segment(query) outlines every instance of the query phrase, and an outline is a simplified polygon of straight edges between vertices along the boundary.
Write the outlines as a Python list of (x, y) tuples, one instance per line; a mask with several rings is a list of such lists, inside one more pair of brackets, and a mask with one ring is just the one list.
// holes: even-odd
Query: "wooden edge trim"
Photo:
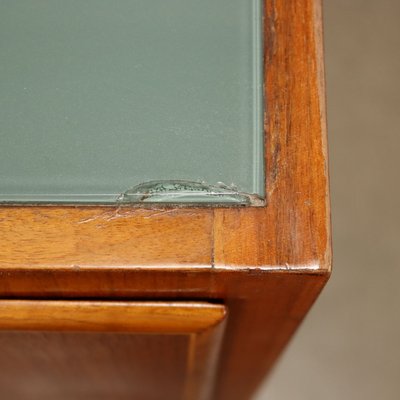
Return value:
[(41, 300), (0, 300), (0, 330), (49, 331), (107, 332), (155, 334), (159, 333), (168, 334), (186, 334), (199, 333), (219, 324), (226, 318), (227, 311), (223, 305), (213, 304), (202, 302), (170, 302), (160, 301), (156, 302), (134, 301), (73, 301)]

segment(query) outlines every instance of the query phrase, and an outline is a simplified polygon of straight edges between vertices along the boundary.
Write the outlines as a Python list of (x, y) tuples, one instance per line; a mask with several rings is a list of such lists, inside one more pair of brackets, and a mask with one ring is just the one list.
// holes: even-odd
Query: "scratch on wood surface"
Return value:
[(133, 207), (119, 206), (112, 209), (107, 210), (103, 212), (78, 221), (78, 224), (82, 224), (89, 223), (100, 220), (105, 221), (110, 221), (117, 220), (122, 218), (139, 217), (146, 219), (157, 217), (163, 215), (168, 215), (173, 216), (179, 211), (180, 214), (185, 211), (189, 214), (194, 213), (189, 210), (183, 210), (179, 208), (145, 208)]

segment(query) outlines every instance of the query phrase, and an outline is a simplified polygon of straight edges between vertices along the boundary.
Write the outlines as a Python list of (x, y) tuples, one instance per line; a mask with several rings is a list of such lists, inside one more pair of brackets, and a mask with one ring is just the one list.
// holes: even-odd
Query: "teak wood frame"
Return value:
[(229, 315), (221, 354), (215, 399), (247, 399), (270, 368), (325, 284), (330, 274), (331, 260), (323, 58), (322, 53), (322, 24), (320, 0), (267, 0), (265, 4), (265, 136), (267, 205), (263, 207), (235, 208), (169, 208), (35, 207), (1, 207), (0, 212), (0, 294), (2, 298), (59, 299), (78, 298), (127, 299), (196, 299), (221, 301), (228, 307)]

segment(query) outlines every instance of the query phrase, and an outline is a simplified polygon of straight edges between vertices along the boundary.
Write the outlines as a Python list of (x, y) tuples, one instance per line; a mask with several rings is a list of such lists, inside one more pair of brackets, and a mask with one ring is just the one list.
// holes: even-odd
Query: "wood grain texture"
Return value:
[(190, 209), (160, 209), (81, 207), (1, 207), (0, 212), (0, 296), (11, 298), (35, 298), (172, 299), (222, 300), (229, 308), (230, 315), (226, 330), (219, 372), (216, 400), (248, 400), (260, 381), (272, 367), (276, 359), (316, 298), (329, 277), (331, 264), (330, 228), (322, 49), (321, 6), (319, 0), (269, 0), (265, 6), (265, 95), (267, 108), (265, 115), (266, 180), (267, 206), (258, 208)]
[(60, 301), (0, 300), (0, 330), (42, 330), (83, 331), (128, 332), (149, 333), (160, 332), (168, 334), (188, 334), (200, 332), (220, 323), (225, 317), (226, 312), (223, 306), (199, 302), (193, 303), (187, 302), (183, 303), (165, 302), (139, 302), (75, 301)]
[(8, 399), (25, 400), (38, 399), (140, 399), (209, 399), (214, 386), (215, 372), (224, 327), (225, 307), (206, 303), (139, 302), (63, 301), (1, 300), (0, 305), (0, 341), (3, 350), (0, 355), (0, 393)]
[(28, 271), (21, 270), (3, 275), (0, 281), (0, 292), (15, 297), (23, 297), (50, 298), (102, 297), (108, 299), (115, 298), (148, 299), (161, 298), (173, 300), (182, 299), (223, 301), (229, 310), (229, 314), (221, 354), (220, 366), (217, 378), (217, 399), (226, 399), (243, 400), (248, 399), (271, 368), (284, 347), (304, 317), (326, 282), (328, 275), (320, 272), (268, 271), (261, 269), (233, 269), (225, 270), (214, 268), (154, 269), (150, 268), (132, 268), (63, 270), (46, 268)]
[(255, 266), (309, 268), (329, 271), (331, 259), (330, 252), (330, 241), (327, 162), (326, 151), (325, 103), (323, 87), (323, 67), (321, 45), (321, 21), (319, 1), (304, 0), (282, 1), (272, 0), (266, 2), (265, 37), (265, 92), (267, 109), (265, 117), (266, 143), (266, 186), (268, 206), (262, 209), (255, 208), (247, 210), (215, 210), (215, 265)]
[(212, 240), (211, 234), (212, 220), (212, 210), (206, 210), (199, 212), (195, 210), (153, 209), (98, 207), (0, 207), (0, 262), (1, 268), (31, 268), (49, 266), (53, 268), (62, 267), (96, 266), (157, 265), (176, 265), (209, 264)]

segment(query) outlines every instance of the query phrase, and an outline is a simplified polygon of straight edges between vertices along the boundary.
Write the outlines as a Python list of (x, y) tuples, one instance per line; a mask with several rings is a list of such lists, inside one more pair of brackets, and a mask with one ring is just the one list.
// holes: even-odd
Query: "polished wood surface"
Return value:
[(0, 353), (0, 394), (9, 400), (81, 399), (209, 399), (214, 387), (215, 369), (217, 364), (226, 314), (225, 307), (201, 302), (138, 302), (2, 300), (0, 304), (0, 341), (2, 349)]
[(134, 265), (138, 266), (153, 265), (188, 265), (209, 263), (211, 251), (212, 211), (154, 209), (97, 207), (0, 207), (0, 242), (1, 268), (42, 268), (46, 266), (54, 268), (63, 267), (78, 268), (82, 266), (123, 266)]
[(329, 277), (331, 265), (330, 228), (321, 27), (321, 6), (319, 0), (266, 0), (265, 14), (265, 93), (267, 108), (265, 118), (266, 178), (267, 206), (257, 208), (158, 208), (148, 209), (128, 207), (1, 207), (0, 212), (0, 293), (3, 298), (40, 298), (209, 299), (222, 301), (228, 306), (230, 315), (226, 330), (218, 376), (217, 399), (244, 400), (249, 398), (265, 374), (269, 371)]
[(0, 330), (46, 330), (79, 331), (132, 332), (145, 333), (164, 332), (168, 334), (189, 334), (201, 331), (219, 323), (225, 318), (226, 312), (224, 306), (198, 302), (136, 302), (120, 301), (116, 302), (98, 301), (59, 301), (49, 300), (45, 301), (21, 300), (0, 300)]

